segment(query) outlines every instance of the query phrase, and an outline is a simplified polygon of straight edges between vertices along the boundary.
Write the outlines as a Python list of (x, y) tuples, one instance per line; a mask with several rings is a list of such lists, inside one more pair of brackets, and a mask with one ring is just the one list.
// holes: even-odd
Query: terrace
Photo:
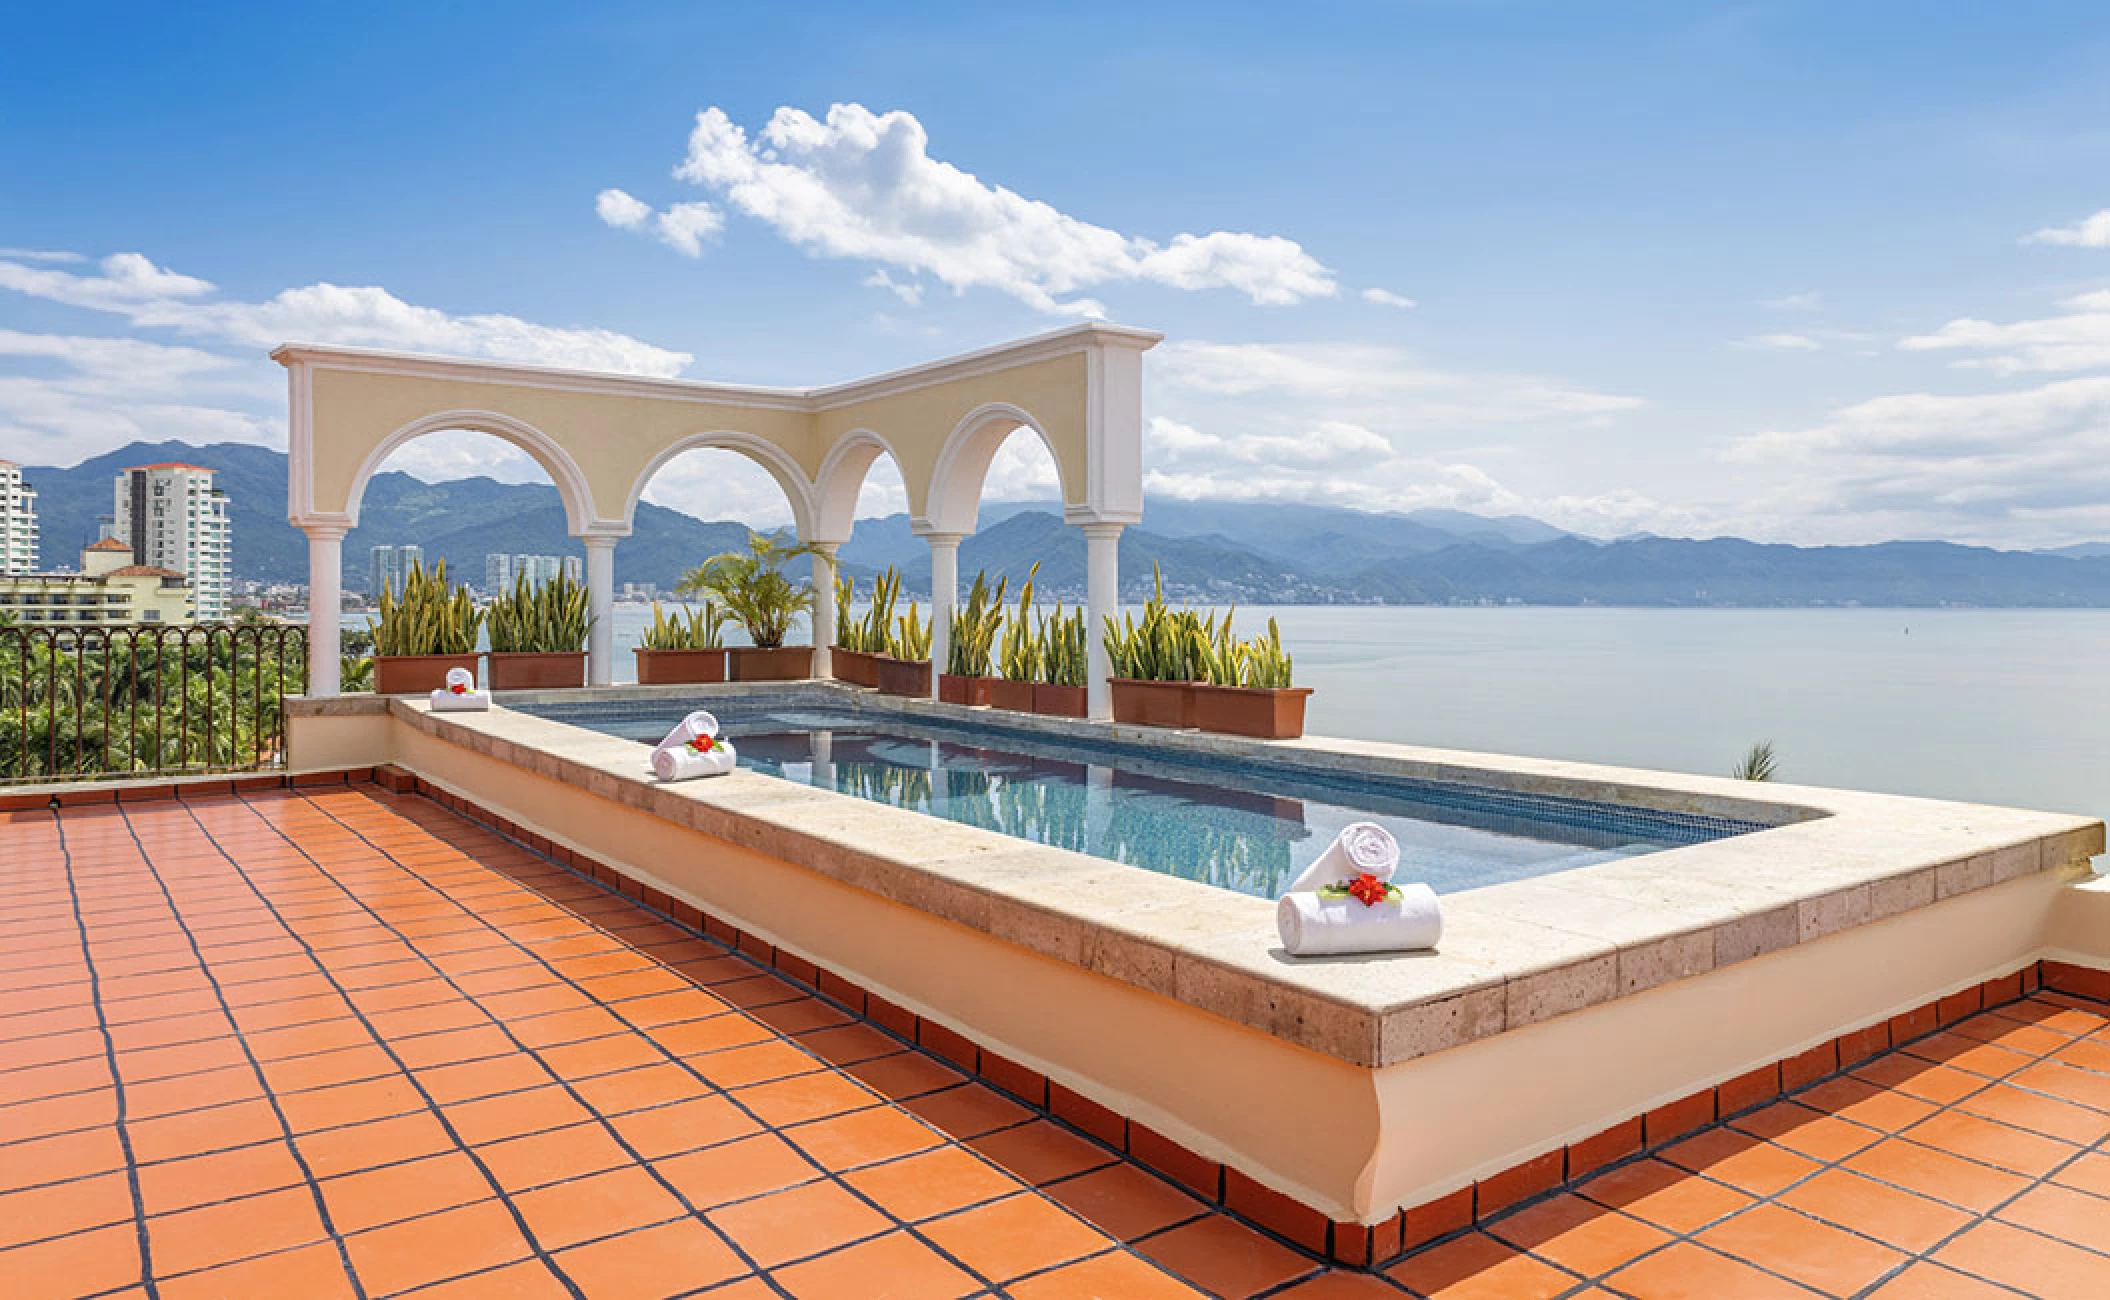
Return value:
[[(612, 549), (651, 474), (687, 447), (749, 454), (782, 483), (825, 590), (866, 469), (893, 455), (932, 553), (940, 637), (990, 457), (1017, 428), (1047, 443), (1090, 554), (1090, 626), (1116, 608), (1115, 540), (1140, 505), (1142, 331), (1089, 325), (875, 379), (811, 390), (758, 390), (291, 346), (293, 514), (311, 540), (308, 693), (267, 711), (288, 643), (249, 646), (255, 682), (215, 699), (247, 738), (203, 763), (261, 773), (58, 783), (1, 795), (0, 1166), (9, 1183), (0, 1293), (392, 1294), (1128, 1296), (1971, 1294), (1972, 1279), (2036, 1292), (2053, 1276), (2098, 1295), (2110, 1258), (2080, 1225), (2110, 1201), (2110, 892), (2090, 870), (2104, 827), (2084, 817), (1334, 739), (1252, 740), (1111, 721), (1106, 649), (1092, 637), (1088, 718), (1042, 716), (861, 690), (828, 680), (832, 611), (815, 608), (813, 681), (613, 686)], [(335, 594), (342, 539), (374, 468), (411, 437), (465, 427), (509, 439), (549, 469), (586, 554), (594, 626), (583, 688), (503, 694), (488, 713), (435, 713), (421, 697), (339, 693)], [(1309, 841), (1330, 824), (1314, 809), (1411, 806), (1442, 843), (1545, 843), (1528, 862), (1457, 856), (1442, 881), (1447, 930), (1436, 953), (1300, 961), (1276, 944), (1267, 881), (1212, 869), (1230, 841), (1182, 831), (1149, 871), (1107, 846), (1136, 789), (1214, 789), (1263, 838)], [(699, 703), (776, 737), (778, 769), (675, 784), (651, 778), (640, 741)], [(833, 727), (922, 752), (945, 798), (858, 797), (831, 786)], [(1054, 772), (1075, 806), (1016, 818), (975, 765)]]

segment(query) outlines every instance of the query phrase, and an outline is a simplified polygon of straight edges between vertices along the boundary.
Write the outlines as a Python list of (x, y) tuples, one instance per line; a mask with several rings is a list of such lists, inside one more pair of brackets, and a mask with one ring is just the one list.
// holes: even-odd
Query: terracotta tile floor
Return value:
[(1380, 1276), (1336, 1273), (752, 964), (424, 800), (361, 787), (0, 815), (0, 1296), (283, 1297), (891, 1297), (1148, 1300), (1158, 1297), (1695, 1297), (2110, 1297), (2110, 1010), (2049, 994), (1997, 1009), (1418, 1252)]

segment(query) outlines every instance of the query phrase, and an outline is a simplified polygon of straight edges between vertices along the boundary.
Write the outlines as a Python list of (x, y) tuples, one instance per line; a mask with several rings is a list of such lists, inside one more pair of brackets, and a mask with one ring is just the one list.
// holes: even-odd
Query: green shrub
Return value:
[(561, 573), (555, 578), (533, 587), (524, 573), (517, 578), (513, 591), (492, 600), (486, 612), (491, 651), (495, 653), (552, 653), (582, 650), (589, 630), (588, 594), (581, 584)]
[(892, 658), (910, 661), (927, 661), (930, 656), (932, 624), (921, 617), (917, 604), (912, 599), (906, 613), (900, 617), (896, 628), (890, 636), (887, 652)]
[(955, 610), (951, 617), (946, 671), (952, 675), (980, 677), (989, 675), (993, 647), (1004, 618), (1003, 605), (1008, 587), (1008, 578), (1001, 579), (991, 588), (984, 573), (978, 571), (966, 602)]
[(1038, 562), (1032, 566), (1022, 585), (1015, 613), (1006, 621), (998, 651), (998, 674), (1006, 680), (1028, 682), (1038, 680), (1040, 675), (1042, 642), (1032, 619), (1036, 575), (1039, 567)]
[(474, 654), (484, 617), (465, 588), (449, 586), (444, 560), (440, 560), (428, 571), (421, 562), (413, 562), (405, 576), (401, 594), (385, 584), (379, 598), (378, 619), (368, 621), (374, 653), (383, 656), (455, 655)]
[(657, 601), (653, 606), (653, 620), (640, 639), (640, 648), (651, 650), (715, 650), (723, 647), (722, 629), (726, 620), (723, 610), (713, 602), (707, 601), (701, 606), (684, 612), (678, 609), (672, 616), (665, 615)]
[(792, 582), (781, 570), (789, 560), (812, 553), (812, 547), (802, 544), (788, 545), (760, 534), (750, 534), (748, 553), (730, 552), (718, 555), (686, 574), (676, 590), (682, 594), (704, 593), (718, 601), (745, 629), (753, 645), (760, 648), (780, 648), (796, 616), (811, 610), (816, 596), (810, 584)]
[(1085, 610), (1080, 608), (1065, 614), (1059, 602), (1053, 614), (1043, 621), (1038, 639), (1040, 660), (1039, 680), (1052, 685), (1085, 686), (1088, 680), (1088, 630)]

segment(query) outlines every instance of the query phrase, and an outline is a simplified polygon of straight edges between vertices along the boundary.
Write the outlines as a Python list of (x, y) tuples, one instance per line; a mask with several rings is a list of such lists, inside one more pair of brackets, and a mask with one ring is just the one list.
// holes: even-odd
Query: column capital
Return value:
[(920, 534), (933, 550), (956, 550), (961, 544), (967, 534), (958, 532), (928, 532)]
[(1117, 539), (1129, 524), (1125, 522), (1099, 520), (1076, 524), (1089, 540), (1098, 540)]
[(831, 541), (827, 542), (810, 542), (805, 544), (811, 552), (825, 557), (831, 561), (835, 559), (841, 543)]
[(289, 517), (291, 522), (311, 539), (341, 539), (352, 529), (353, 521), (347, 513), (314, 513)]
[(575, 538), (588, 550), (612, 550), (622, 540), (621, 536), (605, 534), (584, 534)]
[(347, 536), (350, 529), (346, 525), (334, 523), (302, 525), (302, 530), (311, 541), (340, 541)]

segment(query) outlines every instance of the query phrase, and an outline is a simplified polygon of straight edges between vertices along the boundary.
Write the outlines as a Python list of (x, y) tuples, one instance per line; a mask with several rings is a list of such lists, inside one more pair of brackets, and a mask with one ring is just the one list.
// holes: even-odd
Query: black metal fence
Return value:
[(0, 627), (0, 785), (269, 769), (284, 764), (284, 696), (303, 692), (306, 678), (306, 630), (298, 625), (260, 622), (159, 627)]

